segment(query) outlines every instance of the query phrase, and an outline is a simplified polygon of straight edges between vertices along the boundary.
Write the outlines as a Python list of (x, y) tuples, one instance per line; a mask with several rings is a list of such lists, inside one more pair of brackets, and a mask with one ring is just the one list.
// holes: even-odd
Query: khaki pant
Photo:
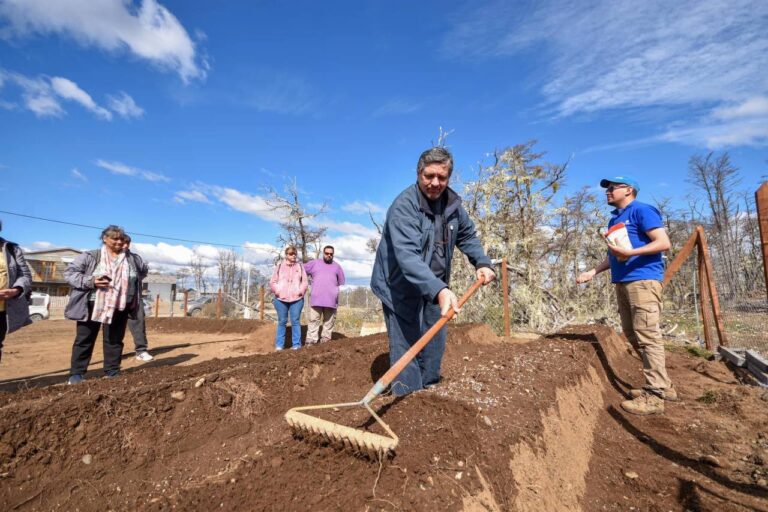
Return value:
[(309, 318), (306, 344), (313, 344), (318, 342), (321, 320), (322, 322), (322, 337), (319, 341), (323, 342), (330, 341), (332, 336), (337, 309), (328, 307), (319, 307), (311, 306), (309, 313)]
[(662, 284), (655, 280), (642, 280), (638, 281), (616, 284), (616, 293), (622, 328), (628, 340), (638, 352), (642, 358), (646, 386), (652, 389), (663, 390), (671, 387), (671, 382), (666, 372), (664, 347), (659, 324), (662, 300)]

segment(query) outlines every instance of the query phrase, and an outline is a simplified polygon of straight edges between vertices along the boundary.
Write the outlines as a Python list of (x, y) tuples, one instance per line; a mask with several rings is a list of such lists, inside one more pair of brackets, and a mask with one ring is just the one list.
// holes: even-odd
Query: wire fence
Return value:
[[(768, 355), (768, 303), (766, 291), (766, 282), (762, 279), (754, 279), (754, 272), (743, 272), (738, 263), (729, 258), (727, 254), (712, 250), (712, 263), (719, 300), (722, 319), (729, 346), (733, 348), (743, 348), (756, 350), (764, 355)], [(712, 326), (714, 332), (716, 326)]]

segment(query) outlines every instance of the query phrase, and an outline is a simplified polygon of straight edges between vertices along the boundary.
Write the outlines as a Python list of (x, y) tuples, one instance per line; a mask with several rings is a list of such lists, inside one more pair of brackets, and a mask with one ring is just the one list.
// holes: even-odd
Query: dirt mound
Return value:
[[(304, 510), (628, 510), (685, 510), (695, 498), (703, 510), (740, 510), (739, 505), (761, 507), (761, 484), (745, 474), (701, 464), (688, 453), (709, 442), (714, 432), (680, 431), (687, 439), (667, 439), (671, 429), (708, 412), (732, 419), (728, 427), (753, 437), (766, 426), (754, 407), (761, 401), (753, 390), (724, 382), (720, 384), (747, 391), (709, 405), (686, 401), (659, 418), (628, 418), (615, 408), (629, 380), (639, 383), (639, 362), (626, 352), (623, 340), (608, 329), (584, 327), (524, 344), (512, 344), (483, 334), (476, 326), (451, 326), (441, 384), (397, 401), (388, 397), (377, 403), (383, 418), (401, 438), (397, 453), (392, 460), (374, 461), (328, 446), (293, 437), (281, 416), (292, 406), (359, 400), (388, 367), (386, 336), (378, 335), (337, 341), (301, 350), (205, 362), (197, 365), (140, 370), (120, 378), (91, 380), (76, 387), (57, 386), (0, 395), (0, 500), (9, 510), (172, 510)], [(700, 372), (688, 367), (690, 358), (673, 356), (672, 374), (687, 375), (699, 385), (720, 370), (716, 363)], [(365, 415), (341, 411), (333, 414), (334, 420), (360, 428), (370, 426)], [(677, 478), (695, 472), (695, 485), (680, 490)], [(695, 388), (677, 378), (684, 397)], [(662, 446), (679, 455), (674, 467)], [(624, 477), (632, 468), (640, 478)], [(721, 449), (720, 458), (732, 458)]]
[(213, 319), (190, 317), (184, 317), (174, 318), (163, 317), (159, 318), (147, 318), (146, 322), (148, 330), (159, 332), (171, 332), (169, 333), (182, 332), (221, 333), (230, 333), (249, 334), (268, 326), (274, 327), (274, 323), (270, 322), (263, 322), (258, 320), (234, 319)]
[(451, 344), (466, 344), (475, 345), (496, 344), (502, 341), (487, 324), (463, 324), (461, 328), (453, 329), (451, 333)]

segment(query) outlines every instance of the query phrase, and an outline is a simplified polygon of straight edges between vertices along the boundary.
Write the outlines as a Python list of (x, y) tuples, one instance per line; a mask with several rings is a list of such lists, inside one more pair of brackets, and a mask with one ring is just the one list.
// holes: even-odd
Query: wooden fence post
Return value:
[(259, 319), (264, 322), (264, 318), (265, 296), (265, 288), (262, 284), (262, 286), (260, 286), (260, 296), (259, 315)]
[(186, 317), (188, 312), (188, 290), (184, 290), (184, 296), (183, 311), (184, 317)]
[(724, 346), (728, 346), (728, 342), (723, 324), (718, 295), (710, 256), (705, 234), (702, 227), (698, 226), (700, 248), (703, 255), (705, 268), (707, 276), (707, 284), (712, 306), (712, 311), (714, 315), (715, 324), (717, 331), (719, 343)]
[(699, 232), (697, 227), (680, 250), (671, 263), (667, 267), (664, 277), (663, 286), (666, 287), (673, 277), (680, 269), (684, 263), (691, 254), (698, 242), (699, 238)]
[(155, 311), (155, 318), (158, 318), (159, 314), (159, 305), (160, 299), (159, 292), (156, 296)]
[(507, 264), (506, 258), (502, 258), (501, 262), (502, 282), (503, 303), (504, 325), (504, 334), (507, 338), (511, 335), (510, 324), (509, 297), (509, 288)]
[(704, 261), (703, 247), (699, 244), (698, 247), (698, 268), (700, 303), (705, 343), (706, 349), (711, 351), (713, 350), (712, 337), (710, 328), (710, 324), (712, 320), (712, 312), (710, 308), (710, 298), (709, 294), (708, 277)]
[(221, 319), (222, 307), (222, 291), (220, 288), (218, 292), (217, 303), (217, 319)]
[(755, 194), (756, 207), (761, 240), (765, 283), (767, 295), (768, 293), (768, 182), (764, 182), (758, 189)]

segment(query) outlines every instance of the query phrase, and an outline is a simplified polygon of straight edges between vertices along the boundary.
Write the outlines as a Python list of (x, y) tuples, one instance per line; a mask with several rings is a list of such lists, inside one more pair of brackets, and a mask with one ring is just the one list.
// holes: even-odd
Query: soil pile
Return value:
[[(606, 327), (585, 326), (525, 344), (497, 338), (485, 326), (451, 326), (441, 384), (398, 401), (387, 397), (378, 403), (382, 417), (401, 438), (395, 458), (377, 461), (292, 435), (281, 416), (293, 406), (359, 400), (389, 366), (385, 334), (341, 340), (300, 350), (205, 362), (194, 366), (145, 369), (114, 379), (92, 380), (76, 387), (56, 386), (0, 395), (0, 500), (8, 510), (211, 510), (544, 510), (760, 510), (767, 507), (763, 479), (768, 439), (764, 403), (757, 389), (740, 386), (722, 365), (673, 354), (669, 365), (685, 401), (670, 407), (665, 417), (629, 418), (616, 407), (630, 383), (640, 384), (639, 361), (627, 352), (623, 341)], [(332, 419), (354, 427), (369, 427), (364, 415), (339, 411)], [(711, 390), (715, 399), (707, 403), (693, 400)]]
[(147, 329), (160, 334), (165, 333), (193, 332), (210, 333), (229, 333), (248, 334), (260, 331), (265, 328), (272, 328), (274, 333), (274, 322), (265, 322), (257, 320), (235, 319), (222, 319), (218, 320), (194, 317), (159, 317), (159, 318), (146, 318)]

